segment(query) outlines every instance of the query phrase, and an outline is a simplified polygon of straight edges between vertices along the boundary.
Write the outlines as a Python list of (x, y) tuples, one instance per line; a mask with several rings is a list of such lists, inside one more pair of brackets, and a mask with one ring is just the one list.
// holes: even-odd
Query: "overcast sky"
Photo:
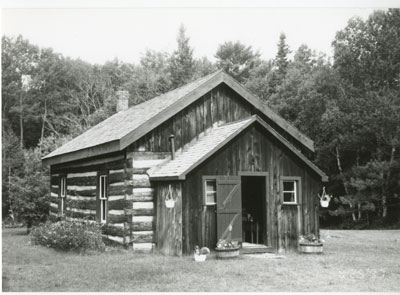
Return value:
[(92, 63), (101, 63), (116, 58), (128, 62), (137, 62), (146, 48), (171, 53), (176, 47), (176, 38), (180, 22), (185, 25), (195, 57), (205, 56), (212, 60), (219, 44), (228, 41), (238, 40), (260, 51), (263, 58), (269, 59), (275, 56), (280, 33), (285, 32), (291, 51), (295, 50), (302, 44), (306, 44), (311, 48), (332, 56), (331, 44), (337, 31), (344, 28), (351, 17), (356, 16), (366, 19), (374, 9), (368, 8), (142, 8), (120, 9), (88, 9), (2, 9), (2, 33), (12, 37), (21, 34), (33, 44), (46, 47), (52, 47), (55, 51), (74, 58), (79, 58)]

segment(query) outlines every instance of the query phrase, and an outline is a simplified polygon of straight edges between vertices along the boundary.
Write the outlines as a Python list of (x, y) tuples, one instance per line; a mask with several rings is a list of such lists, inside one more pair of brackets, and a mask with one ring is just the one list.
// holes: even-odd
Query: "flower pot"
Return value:
[(321, 199), (320, 201), (321, 207), (326, 208), (329, 206), (329, 200), (323, 200)]
[(219, 259), (225, 259), (234, 258), (239, 256), (240, 247), (236, 247), (238, 248), (215, 248), (216, 252), (216, 257)]
[(194, 260), (197, 262), (204, 262), (206, 259), (207, 255), (203, 254), (194, 254)]
[(323, 251), (323, 244), (321, 243), (300, 243), (299, 246), (299, 251), (300, 253), (311, 254), (321, 254)]
[(173, 200), (165, 200), (166, 207), (169, 208), (173, 208), (175, 203), (175, 201)]

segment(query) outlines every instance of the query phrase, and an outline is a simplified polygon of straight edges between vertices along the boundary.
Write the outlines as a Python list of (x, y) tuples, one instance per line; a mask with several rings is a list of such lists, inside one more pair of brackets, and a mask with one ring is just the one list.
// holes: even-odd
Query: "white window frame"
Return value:
[(100, 222), (102, 223), (106, 223), (107, 221), (107, 209), (108, 205), (107, 198), (107, 175), (100, 175), (99, 178), (99, 190), (100, 210)]
[(67, 178), (66, 176), (62, 176), (60, 180), (60, 196), (61, 200), (60, 203), (61, 207), (60, 210), (60, 214), (63, 215), (64, 213), (65, 201), (64, 201), (66, 197), (66, 189), (67, 185), (66, 184)]
[[(281, 186), (282, 204), (285, 205), (298, 205), (299, 203), (300, 196), (301, 182), (301, 178), (299, 177), (287, 177), (283, 176), (280, 178)], [(284, 188), (284, 182), (292, 182), (294, 183), (294, 187), (293, 191), (285, 191)], [(284, 200), (284, 193), (294, 193), (294, 201), (292, 202), (288, 202)]]
[[(213, 206), (217, 204), (217, 186), (216, 177), (205, 177), (204, 179), (203, 177), (204, 189), (204, 205), (209, 206)], [(215, 191), (207, 191), (207, 182), (214, 182), (215, 184)], [(214, 194), (215, 196), (215, 202), (208, 202), (208, 197), (207, 199), (208, 194)]]

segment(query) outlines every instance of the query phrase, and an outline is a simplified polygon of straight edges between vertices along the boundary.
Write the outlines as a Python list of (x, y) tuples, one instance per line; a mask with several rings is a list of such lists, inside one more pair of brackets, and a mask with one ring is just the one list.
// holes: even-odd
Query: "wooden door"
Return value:
[(241, 181), (239, 176), (228, 176), (222, 177), (222, 176), (217, 178), (217, 239), (226, 239), (230, 226), (232, 226), (231, 239), (233, 240), (242, 242), (242, 211), (241, 188)]

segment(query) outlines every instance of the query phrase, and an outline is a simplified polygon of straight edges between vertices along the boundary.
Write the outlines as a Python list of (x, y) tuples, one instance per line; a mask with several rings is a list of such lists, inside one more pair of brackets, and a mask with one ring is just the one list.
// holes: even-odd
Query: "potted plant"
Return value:
[(210, 254), (210, 252), (209, 248), (205, 247), (202, 247), (201, 250), (197, 244), (194, 250), (194, 260), (197, 262), (203, 262), (205, 261), (208, 254)]
[(231, 237), (232, 225), (229, 225), (227, 238), (225, 239), (221, 239), (219, 240), (215, 249), (216, 251), (216, 257), (222, 259), (238, 257), (240, 248), (239, 243), (240, 242), (231, 240)]
[(322, 242), (318, 239), (318, 237), (313, 234), (309, 234), (307, 235), (300, 235), (299, 238), (299, 252), (301, 253), (305, 253), (310, 254), (315, 253), (319, 254), (323, 252), (323, 246)]
[(240, 247), (237, 241), (232, 241), (224, 239), (218, 241), (217, 246), (215, 249), (216, 251), (216, 257), (221, 259), (238, 257), (239, 253)]

